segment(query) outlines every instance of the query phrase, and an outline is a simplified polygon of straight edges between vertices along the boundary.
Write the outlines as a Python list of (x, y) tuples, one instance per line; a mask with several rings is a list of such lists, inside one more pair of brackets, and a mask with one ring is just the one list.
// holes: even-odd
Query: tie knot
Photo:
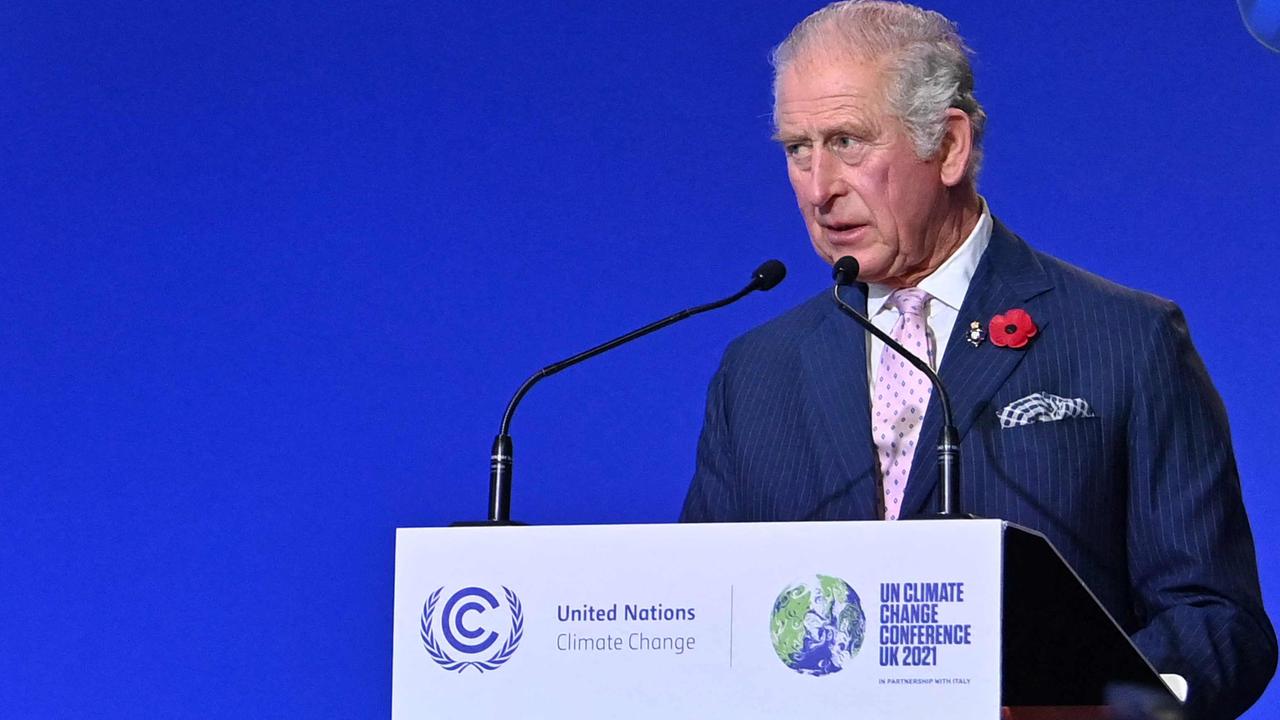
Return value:
[(925, 291), (916, 287), (911, 288), (901, 288), (892, 292), (887, 301), (901, 313), (908, 316), (923, 317), (923, 308), (932, 297)]

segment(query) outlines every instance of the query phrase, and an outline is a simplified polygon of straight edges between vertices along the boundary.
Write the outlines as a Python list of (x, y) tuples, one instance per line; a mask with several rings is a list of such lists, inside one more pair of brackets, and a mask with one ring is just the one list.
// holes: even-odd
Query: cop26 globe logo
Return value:
[(821, 676), (838, 672), (858, 653), (865, 639), (866, 619), (857, 593), (842, 579), (825, 575), (817, 575), (811, 578), (791, 584), (780, 593), (774, 604), (771, 619), (771, 635), (775, 652), (784, 664), (802, 674)]
[[(481, 673), (499, 668), (511, 658), (522, 639), (523, 619), (520, 601), (505, 585), (502, 589), (506, 602), (506, 612), (494, 594), (481, 587), (464, 587), (448, 597), (440, 608), (440, 600), (444, 587), (439, 588), (427, 598), (421, 620), (421, 637), (428, 655), (443, 669), (460, 673), (469, 668), (475, 668)], [(438, 609), (439, 628), (436, 627)]]

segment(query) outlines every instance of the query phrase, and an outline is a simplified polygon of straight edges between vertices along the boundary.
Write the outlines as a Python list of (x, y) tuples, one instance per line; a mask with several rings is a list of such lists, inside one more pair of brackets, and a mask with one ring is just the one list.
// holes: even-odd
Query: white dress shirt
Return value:
[[(940, 365), (961, 306), (980, 259), (988, 245), (992, 229), (992, 219), (986, 201), (982, 199), (982, 210), (978, 222), (961, 246), (932, 273), (920, 281), (917, 286), (932, 297), (926, 308), (926, 322), (936, 350), (932, 365), (935, 372)], [(877, 283), (868, 283), (867, 313), (874, 325), (889, 335), (901, 314), (894, 308), (886, 306), (886, 300), (894, 289)], [(874, 385), (885, 343), (868, 332), (868, 365), (869, 381)]]

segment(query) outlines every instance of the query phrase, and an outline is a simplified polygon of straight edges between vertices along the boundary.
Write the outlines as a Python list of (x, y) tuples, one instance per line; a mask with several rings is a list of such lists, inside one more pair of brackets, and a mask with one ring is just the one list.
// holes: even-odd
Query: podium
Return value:
[(1160, 677), (1042, 535), (999, 520), (783, 523), (398, 529), (396, 539), (392, 715), (396, 719), (449, 717), (762, 718), (814, 713), (870, 718), (936, 717), (993, 720), (1003, 708), (1097, 708), (1114, 682), (1169, 694)]

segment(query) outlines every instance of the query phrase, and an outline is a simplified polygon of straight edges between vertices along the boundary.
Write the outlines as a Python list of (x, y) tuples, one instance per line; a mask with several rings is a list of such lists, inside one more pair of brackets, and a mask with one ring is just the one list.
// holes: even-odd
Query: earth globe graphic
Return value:
[(784, 664), (802, 674), (822, 676), (838, 672), (858, 653), (864, 641), (866, 620), (858, 595), (850, 585), (840, 578), (824, 575), (817, 576), (791, 584), (780, 593), (774, 604), (771, 619), (771, 636), (775, 651)]

